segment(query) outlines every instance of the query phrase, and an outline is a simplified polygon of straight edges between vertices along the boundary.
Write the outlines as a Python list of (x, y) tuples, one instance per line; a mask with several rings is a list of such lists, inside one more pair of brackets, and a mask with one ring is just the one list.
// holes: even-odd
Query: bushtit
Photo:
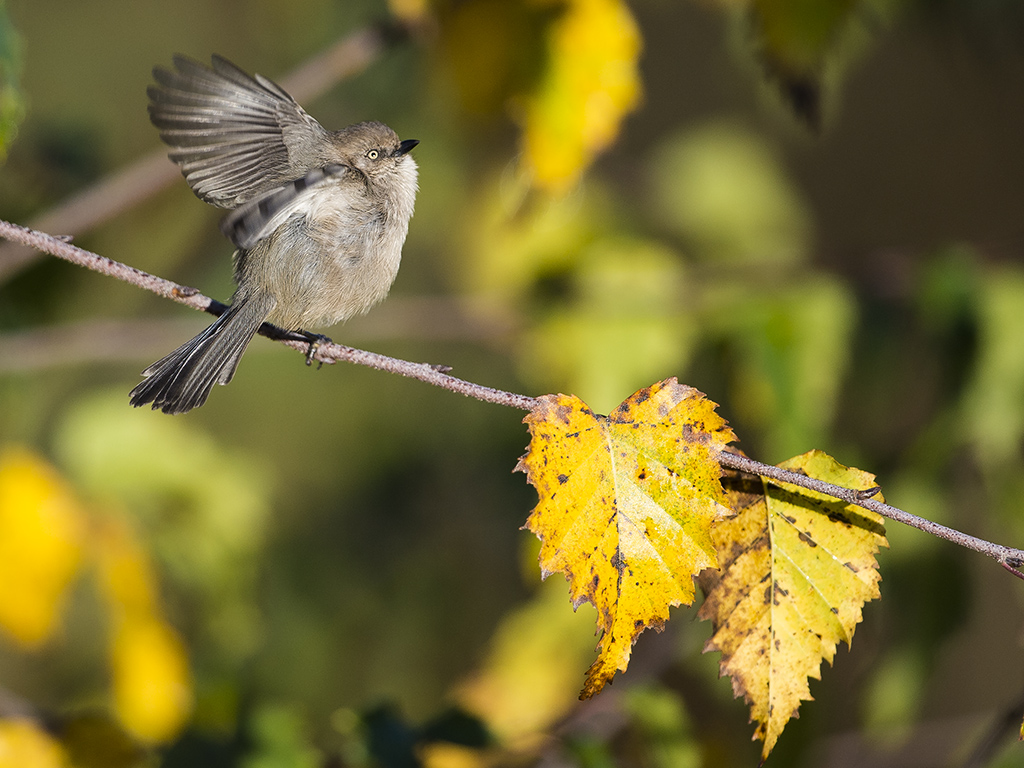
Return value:
[[(212, 69), (179, 55), (173, 58), (176, 71), (154, 68), (155, 86), (148, 87), (150, 117), (196, 196), (208, 203), (230, 210), (220, 228), (236, 247), (233, 264), (237, 288), (229, 308), (209, 328), (144, 371), (145, 380), (131, 391), (132, 406), (148, 404), (169, 414), (183, 413), (204, 404), (214, 383), (228, 384), (247, 345), (265, 319), (290, 330), (337, 323), (364, 312), (385, 298), (397, 273), (417, 190), (417, 165), (408, 153), (418, 141), (402, 140), (382, 122), (364, 122), (330, 133), (304, 111), (283, 89), (261, 75), (250, 76), (220, 56), (212, 56)], [(314, 351), (315, 335), (304, 333)]]

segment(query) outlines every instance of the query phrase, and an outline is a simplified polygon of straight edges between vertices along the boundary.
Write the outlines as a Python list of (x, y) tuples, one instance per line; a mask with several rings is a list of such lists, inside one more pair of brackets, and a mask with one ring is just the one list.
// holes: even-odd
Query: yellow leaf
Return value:
[(537, 186), (552, 191), (562, 191), (573, 183), (595, 156), (613, 141), (623, 118), (639, 101), (641, 89), (638, 67), (642, 39), (636, 24), (623, 0), (567, 0), (563, 14), (553, 23), (548, 43), (550, 63), (537, 91), (526, 102), (523, 139), (525, 159)]
[(36, 647), (50, 636), (56, 623), (66, 590), (78, 570), (86, 524), (83, 513), (71, 491), (56, 472), (40, 458), (23, 449), (10, 447), (0, 455), (0, 585), (0, 626), (24, 647)]
[[(789, 718), (796, 716), (801, 701), (811, 699), (807, 678), (819, 679), (822, 658), (831, 663), (840, 640), (850, 643), (864, 603), (879, 597), (877, 564), (873, 554), (886, 545), (882, 518), (877, 514), (816, 493), (773, 481), (732, 478), (726, 484), (736, 516), (715, 526), (713, 533), (723, 565), (720, 580), (710, 591), (698, 615), (713, 622), (714, 632), (704, 651), (721, 650), (720, 672), (732, 677), (734, 694), (743, 695), (751, 707), (751, 720), (758, 722), (754, 737), (764, 739), (763, 758), (768, 756)], [(873, 474), (842, 466), (823, 452), (813, 451), (783, 463), (779, 466), (849, 488), (866, 489), (875, 487)]]
[(172, 629), (157, 617), (134, 616), (119, 623), (114, 635), (112, 653), (114, 698), (118, 717), (126, 728), (141, 740), (153, 743), (165, 742), (177, 735), (191, 709), (192, 696), (186, 655), (180, 639)]
[(0, 720), (0, 768), (69, 768), (70, 762), (59, 743), (30, 721), (23, 719)]
[(589, 601), (598, 608), (598, 626), (602, 633), (599, 657), (590, 669), (580, 698), (596, 694), (620, 670), (625, 671), (635, 638), (647, 627), (663, 628), (670, 607), (693, 602), (693, 575), (718, 563), (710, 531), (712, 522), (726, 513), (717, 457), (734, 435), (703, 394), (670, 379), (635, 393), (607, 417), (596, 415), (576, 396), (546, 395), (526, 418), (532, 436), (529, 450), (518, 465), (539, 493), (539, 502), (525, 525), (541, 539), (540, 562), (544, 577), (559, 570), (568, 577), (574, 607)]

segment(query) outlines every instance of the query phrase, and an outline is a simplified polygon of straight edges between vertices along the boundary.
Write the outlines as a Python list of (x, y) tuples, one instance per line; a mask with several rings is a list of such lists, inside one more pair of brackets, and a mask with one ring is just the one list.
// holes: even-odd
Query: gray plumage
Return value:
[(365, 312), (385, 297), (397, 273), (417, 190), (417, 168), (408, 152), (419, 142), (400, 139), (388, 126), (377, 122), (361, 123), (328, 133), (281, 88), (261, 75), (250, 76), (220, 56), (212, 57), (212, 69), (184, 57), (175, 56), (175, 71), (156, 68), (153, 75), (158, 84), (149, 88), (150, 116), (195, 195), (209, 203), (229, 210), (220, 228), (235, 246), (235, 276), (238, 286), (230, 308), (206, 330), (144, 371), (145, 380), (130, 393), (132, 406), (149, 405), (166, 413), (183, 413), (204, 403), (214, 383), (228, 384), (246, 347), (264, 319), (291, 330), (333, 324)]

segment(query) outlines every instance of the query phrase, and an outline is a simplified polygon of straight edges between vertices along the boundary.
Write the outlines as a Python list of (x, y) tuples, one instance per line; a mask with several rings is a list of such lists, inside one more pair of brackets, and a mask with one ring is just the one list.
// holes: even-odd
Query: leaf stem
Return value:
[[(993, 558), (1007, 571), (1024, 580), (1024, 551), (989, 542), (928, 520), (870, 498), (871, 493), (842, 487), (750, 459), (735, 453), (723, 452), (718, 460), (722, 466), (809, 489), (875, 512), (889, 519), (905, 524)], [(197, 289), (175, 283), (75, 246), (67, 238), (57, 237), (0, 220), (0, 238), (19, 243), (126, 282), (199, 310), (218, 316), (226, 309), (225, 305), (201, 294)], [(411, 362), (326, 341), (318, 347), (312, 359), (329, 364), (344, 361), (411, 378), (486, 402), (531, 411), (537, 406), (536, 398), (485, 386), (451, 376), (447, 366)], [(310, 343), (290, 331), (264, 322), (259, 333), (305, 353)]]
[(1024, 573), (1017, 569), (1024, 565), (1024, 550), (1016, 549), (990, 542), (920, 517), (871, 498), (867, 492), (839, 486), (795, 472), (759, 462), (732, 452), (722, 452), (718, 462), (723, 466), (794, 485), (826, 495), (875, 512), (887, 518), (918, 529), (993, 558), (1007, 571), (1024, 580)]

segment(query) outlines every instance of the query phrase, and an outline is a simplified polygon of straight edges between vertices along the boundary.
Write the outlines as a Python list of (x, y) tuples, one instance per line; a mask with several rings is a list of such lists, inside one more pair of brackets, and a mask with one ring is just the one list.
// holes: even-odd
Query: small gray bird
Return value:
[[(391, 128), (379, 122), (364, 122), (330, 133), (311, 117), (279, 86), (258, 74), (251, 76), (216, 54), (210, 68), (179, 55), (173, 58), (176, 71), (154, 68), (155, 86), (148, 87), (150, 117), (196, 196), (208, 203), (230, 210), (220, 228), (236, 247), (233, 263), (237, 288), (229, 308), (206, 330), (144, 371), (145, 380), (131, 391), (132, 406), (149, 404), (169, 414), (184, 413), (204, 404), (214, 383), (228, 384), (248, 343), (265, 319), (290, 330), (333, 324), (365, 312), (385, 298), (397, 274), (417, 191), (417, 166), (409, 153), (418, 140), (400, 140)], [(315, 335), (302, 331), (314, 351)]]

